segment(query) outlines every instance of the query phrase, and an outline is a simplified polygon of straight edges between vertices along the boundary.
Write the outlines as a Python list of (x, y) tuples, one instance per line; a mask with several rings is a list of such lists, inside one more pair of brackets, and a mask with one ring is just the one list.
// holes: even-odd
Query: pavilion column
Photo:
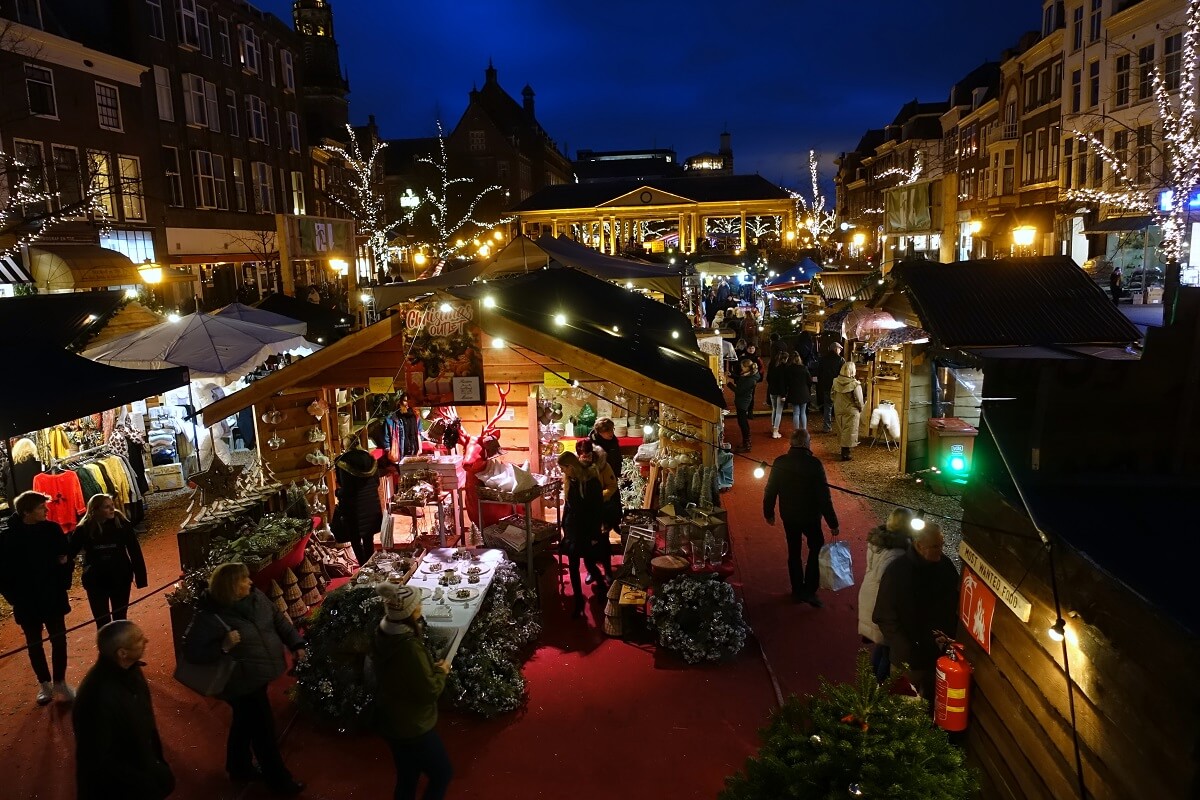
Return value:
[(559, 234), (558, 221), (556, 217), (551, 220), (552, 226), (552, 237), (557, 238)]
[(690, 231), (691, 251), (696, 252), (698, 245), (698, 238), (704, 235), (704, 231), (699, 228), (700, 215), (696, 212), (690, 213)]
[(592, 239), (591, 246), (595, 249), (603, 251), (604, 220), (601, 216), (597, 222), (597, 235)]
[(681, 253), (687, 253), (685, 242), (685, 215), (681, 213), (678, 217), (678, 245)]
[(747, 218), (746, 213), (743, 209), (740, 213), (740, 251), (745, 252), (747, 244), (746, 229), (746, 222)]

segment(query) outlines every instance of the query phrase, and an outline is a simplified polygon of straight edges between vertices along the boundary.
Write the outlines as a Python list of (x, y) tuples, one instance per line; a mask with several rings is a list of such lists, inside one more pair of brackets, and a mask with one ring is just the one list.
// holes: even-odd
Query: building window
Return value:
[(1059, 99), (1062, 95), (1064, 72), (1064, 64), (1060, 61), (1053, 65), (1053, 76), (1051, 82), (1051, 99)]
[(1145, 100), (1151, 98), (1153, 91), (1154, 44), (1139, 48), (1138, 71), (1138, 100)]
[(1068, 137), (1063, 144), (1063, 163), (1064, 167), (1062, 180), (1064, 189), (1070, 189), (1074, 187), (1073, 178), (1073, 156), (1074, 140)]
[(160, 120), (174, 121), (173, 103), (170, 72), (165, 66), (155, 65), (153, 68), (158, 116)]
[(1103, 175), (1104, 169), (1103, 146), (1104, 132), (1101, 130), (1094, 133), (1094, 142), (1096, 146), (1093, 148), (1092, 163), (1092, 186), (1098, 189), (1103, 186)]
[(219, 133), (221, 129), (220, 122), (220, 110), (216, 84), (205, 80), (204, 87), (208, 126), (210, 130)]
[(59, 145), (52, 145), (52, 155), (55, 191), (57, 192), (57, 206), (59, 210), (67, 210), (77, 206), (81, 216), (87, 209), (82, 207), (83, 193), (82, 180), (78, 152), (74, 147)]
[(276, 107), (274, 110), (274, 125), (276, 132), (275, 142), (277, 147), (282, 149), (284, 143), (283, 141), (281, 123), (280, 110)]
[(276, 75), (274, 66), (275, 56), (275, 47), (273, 43), (267, 43), (266, 48), (266, 57), (264, 62), (264, 66), (268, 73), (269, 77), (270, 86), (276, 86)]
[(1077, 188), (1082, 189), (1088, 187), (1088, 155), (1089, 143), (1086, 138), (1079, 138), (1076, 143), (1076, 150), (1075, 167), (1076, 171), (1075, 184)]
[(1060, 153), (1060, 142), (1061, 132), (1058, 126), (1051, 126), (1049, 133), (1049, 158), (1047, 172), (1047, 178), (1057, 180), (1058, 176)]
[(1095, 42), (1101, 38), (1102, 26), (1102, 10), (1103, 0), (1091, 0), (1089, 20), (1089, 42)]
[(1072, 51), (1078, 51), (1083, 45), (1083, 26), (1084, 10), (1082, 6), (1073, 9), (1072, 24)]
[(1040, 182), (1047, 180), (1047, 171), (1048, 150), (1047, 129), (1043, 128), (1036, 131), (1035, 154), (1035, 163), (1033, 172), (1035, 181)]
[(1118, 107), (1128, 105), (1130, 101), (1130, 66), (1131, 62), (1129, 54), (1119, 55), (1115, 60), (1114, 75), (1114, 104)]
[(1114, 186), (1119, 186), (1128, 178), (1127, 162), (1128, 156), (1129, 132), (1124, 129), (1118, 129), (1113, 134), (1111, 149), (1115, 163), (1111, 165)]
[(1071, 88), (1070, 105), (1071, 113), (1079, 113), (1081, 109), (1081, 92), (1082, 70), (1073, 70), (1071, 74)]
[(168, 146), (162, 146), (162, 160), (168, 191), (168, 205), (175, 207), (181, 207), (185, 205), (183, 193), (183, 186), (177, 148)]
[(212, 154), (213, 180), (215, 191), (215, 199), (216, 207), (221, 210), (228, 210), (229, 206), (227, 191), (227, 183), (223, 156), (216, 154)]
[(199, 45), (201, 53), (205, 56), (211, 58), (213, 54), (210, 20), (208, 9), (202, 7), (197, 7), (197, 12), (196, 16), (199, 35)]
[(109, 130), (122, 131), (122, 124), (119, 96), (117, 88), (111, 85), (95, 82), (95, 88), (98, 119), (100, 127)]
[(41, 116), (57, 118), (57, 109), (53, 73), (48, 69), (31, 64), (24, 64), (24, 70), (29, 110), (31, 114)]
[(259, 213), (274, 213), (273, 190), (272, 176), (270, 166), (263, 162), (251, 162), (251, 169), (255, 210)]
[(238, 106), (235, 91), (231, 89), (226, 89), (228, 128), (228, 133), (232, 136), (239, 136)]
[[(14, 139), (14, 156), (16, 173), (13, 180), (19, 192), (26, 195), (44, 195), (48, 193), (48, 178), (45, 168), (43, 145), (39, 142)], [(21, 215), (26, 216), (48, 210), (49, 202), (21, 204)]]
[(1136, 181), (1140, 186), (1149, 183), (1151, 178), (1151, 169), (1153, 161), (1153, 153), (1152, 126), (1148, 125), (1138, 126), (1136, 133), (1137, 144), (1136, 159)]
[(248, 113), (248, 120), (247, 135), (250, 140), (268, 143), (266, 104), (257, 96), (250, 95), (246, 97)]
[(118, 166), (123, 215), (125, 220), (144, 220), (144, 209), (142, 179), (139, 159), (132, 156), (118, 155)]
[(1182, 34), (1179, 33), (1166, 37), (1164, 41), (1164, 54), (1163, 77), (1165, 88), (1169, 91), (1177, 91), (1181, 84), (1182, 60)]
[(216, 208), (216, 191), (213, 170), (213, 158), (209, 151), (191, 151), (191, 164), (195, 197), (197, 209), (209, 209)]
[(1050, 35), (1056, 29), (1055, 4), (1051, 3), (1045, 7), (1044, 11), (1042, 27), (1042, 37), (1044, 38)]
[(1100, 62), (1097, 60), (1090, 63), (1088, 69), (1089, 78), (1088, 91), (1088, 102), (1089, 108), (1094, 108), (1098, 106), (1100, 101)]
[(178, 0), (177, 19), (179, 45), (199, 49), (200, 43), (196, 4), (195, 0)]
[(250, 25), (240, 25), (241, 64), (244, 69), (254, 74), (259, 74), (261, 70), (260, 50), (261, 46), (259, 37)]
[(293, 171), (290, 173), (291, 181), (292, 207), (292, 213), (296, 215), (302, 215), (306, 214), (305, 198), (303, 182), (303, 173), (298, 171)]
[(281, 70), (283, 78), (284, 88), (289, 91), (295, 91), (295, 79), (293, 57), (291, 52), (287, 50), (280, 50)]
[(505, 180), (509, 177), (510, 171), (510, 166), (508, 160), (501, 159), (496, 162), (497, 179)]
[(290, 146), (290, 150), (294, 152), (300, 152), (300, 132), (298, 116), (295, 112), (289, 111), (287, 113), (289, 136)]
[(229, 21), (223, 17), (218, 17), (218, 40), (219, 54), (221, 62), (226, 65), (231, 65), (231, 43), (229, 27)]
[(247, 211), (245, 178), (242, 159), (236, 158), (231, 159), (235, 194), (236, 210), (242, 212)]
[(161, 4), (161, 0), (146, 0), (149, 13), (150, 24), (149, 25), (149, 33), (151, 37), (160, 40), (165, 40), (165, 29), (164, 18)]
[(481, 130), (471, 130), (468, 135), (469, 149), (471, 151), (477, 152), (486, 150), (486, 141), (485, 132)]
[(107, 249), (111, 249), (124, 254), (135, 264), (141, 264), (148, 260), (153, 262), (155, 258), (152, 232), (145, 230), (114, 230), (100, 234), (100, 245)]
[(207, 112), (207, 104), (205, 92), (205, 82), (201, 76), (190, 74), (185, 74), (181, 77), (184, 91), (185, 109), (185, 117), (187, 124), (206, 127), (208, 123)]
[(1025, 96), (1024, 111), (1028, 112), (1037, 107), (1039, 103), (1036, 93), (1036, 76), (1029, 76), (1026, 81), (1025, 86)]
[(104, 215), (110, 218), (116, 218), (116, 205), (114, 191), (111, 157), (108, 153), (88, 150), (88, 157), (90, 184), (90, 188), (92, 195), (93, 207), (97, 206), (102, 210)]

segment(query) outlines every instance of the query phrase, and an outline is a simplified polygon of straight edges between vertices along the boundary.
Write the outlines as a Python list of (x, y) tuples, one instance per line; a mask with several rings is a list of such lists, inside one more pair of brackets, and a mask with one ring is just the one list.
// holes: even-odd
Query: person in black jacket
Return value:
[[(64, 617), (70, 612), (68, 593), (73, 577), (68, 540), (59, 524), (46, 520), (48, 495), (28, 490), (14, 500), (14, 511), (5, 530), (0, 530), (0, 593), (13, 608), (14, 618), (23, 631), (30, 661), (39, 684), (36, 700), (39, 705), (46, 705), (53, 699), (69, 702), (74, 699), (74, 691), (65, 681), (67, 666), (67, 645)], [(50, 636), (53, 667), (47, 665), (42, 639), (43, 627)]]
[(336, 504), (332, 517), (330, 528), (338, 542), (350, 542), (360, 565), (365, 564), (374, 553), (374, 536), (381, 530), (383, 513), (378, 494), (378, 461), (368, 452), (358, 447), (355, 439), (351, 439), (350, 449), (338, 457), (334, 462), (337, 483)]
[(884, 634), (893, 671), (906, 670), (912, 683), (926, 700), (933, 700), (935, 666), (941, 651), (941, 640), (955, 631), (958, 620), (958, 595), (959, 575), (953, 563), (943, 555), (944, 538), (938, 525), (929, 524), (914, 534), (912, 543), (905, 555), (888, 565), (881, 580), (872, 618)]
[(779, 431), (781, 424), (784, 405), (787, 399), (788, 392), (790, 365), (790, 354), (785, 350), (779, 347), (772, 357), (766, 375), (766, 379), (768, 399), (772, 412), (771, 420), (772, 438), (777, 439), (782, 437)]
[(799, 353), (794, 353), (787, 367), (787, 400), (792, 406), (793, 431), (807, 428), (807, 407), (810, 399), (812, 379), (803, 359)]
[[(766, 522), (773, 527), (777, 500), (783, 522), (788, 550), (788, 569), (793, 598), (820, 608), (823, 604), (816, 594), (819, 584), (819, 553), (825, 542), (821, 526), (821, 517), (825, 519), (833, 536), (839, 536), (839, 527), (823, 466), (810, 450), (810, 438), (806, 429), (800, 428), (791, 434), (789, 451), (774, 461), (765, 489), (763, 506)], [(807, 541), (808, 555), (806, 564), (801, 557), (801, 540)]]
[(831, 394), (833, 382), (838, 376), (845, 361), (841, 354), (842, 346), (835, 342), (828, 346), (819, 359), (817, 369), (817, 384), (818, 398), (821, 405), (824, 421), (823, 432), (828, 433), (832, 431), (832, 427), (834, 412)]
[(72, 725), (75, 733), (77, 797), (81, 800), (108, 800), (119, 797), (128, 800), (161, 800), (171, 794), (175, 786), (175, 779), (165, 759), (155, 720), (149, 688), (141, 670), (147, 639), (139, 626), (127, 620), (118, 620), (101, 627), (97, 637), (99, 657), (80, 684), (72, 715)]
[(184, 635), (183, 652), (188, 660), (197, 664), (214, 663), (224, 654), (231, 654), (237, 666), (220, 697), (232, 707), (233, 717), (227, 743), (225, 768), (234, 781), (247, 781), (263, 778), (276, 794), (298, 795), (305, 785), (294, 780), (279, 752), (274, 722), (267, 694), (268, 684), (283, 675), (286, 669), (285, 646), (299, 659), (306, 658), (305, 643), (289, 621), (262, 592), (253, 587), (247, 567), (240, 563), (227, 563), (217, 567), (210, 576), (209, 587), (199, 600), (197, 613)]
[(564, 505), (562, 515), (562, 526), (564, 537), (561, 549), (568, 557), (574, 600), (573, 617), (582, 617), (585, 604), (579, 567), (581, 559), (585, 561), (589, 574), (597, 578), (596, 596), (604, 595), (607, 589), (600, 566), (595, 563), (595, 554), (600, 546), (603, 510), (603, 488), (596, 470), (583, 464), (575, 453), (567, 451), (559, 455), (558, 462), (564, 478)]
[(96, 494), (88, 501), (86, 513), (80, 523), (70, 535), (69, 542), (72, 559), (82, 551), (83, 557), (82, 583), (98, 629), (115, 619), (125, 619), (132, 585), (135, 581), (138, 589), (148, 586), (146, 564), (133, 527), (124, 514), (117, 510), (113, 498), (106, 494)]

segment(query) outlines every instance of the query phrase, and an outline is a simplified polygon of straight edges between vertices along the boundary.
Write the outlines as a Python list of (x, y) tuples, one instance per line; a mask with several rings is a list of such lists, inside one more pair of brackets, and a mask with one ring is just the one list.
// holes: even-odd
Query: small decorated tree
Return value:
[(744, 771), (728, 779), (719, 800), (823, 800), (844, 797), (887, 798), (891, 800), (961, 800), (975, 796), (976, 779), (966, 766), (962, 752), (951, 744), (946, 733), (932, 725), (927, 704), (917, 698), (893, 695), (877, 683), (865, 652), (859, 658), (855, 682), (835, 685), (823, 680), (818, 694), (801, 699), (793, 696), (775, 713), (761, 735), (764, 744), (757, 755), (747, 759)]

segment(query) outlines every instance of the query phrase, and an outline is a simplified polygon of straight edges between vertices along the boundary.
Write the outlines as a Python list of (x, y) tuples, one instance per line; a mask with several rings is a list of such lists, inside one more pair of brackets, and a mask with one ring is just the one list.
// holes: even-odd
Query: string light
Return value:
[(556, 325), (561, 326), (565, 325), (567, 321), (565, 314), (557, 313), (554, 317), (554, 321)]
[(923, 509), (919, 509), (916, 516), (910, 521), (910, 528), (914, 531), (921, 531), (926, 527), (926, 523), (924, 519), (925, 512)]
[(1058, 617), (1055, 623), (1049, 628), (1047, 632), (1050, 639), (1056, 642), (1062, 642), (1065, 638), (1065, 622), (1062, 617)]
[[(108, 155), (98, 154), (90, 157), (104, 161), (89, 164), (91, 179), (83, 188), (82, 197), (76, 202), (62, 203), (59, 192), (48, 191), (44, 167), (39, 164), (29, 164), (0, 150), (0, 174), (8, 176), (7, 200), (0, 205), (0, 229), (15, 236), (7, 248), (0, 249), (0, 257), (8, 257), (19, 253), (22, 248), (36, 243), (45, 233), (63, 223), (77, 218), (83, 213), (90, 212), (102, 235), (111, 230), (110, 207), (118, 187), (124, 191), (141, 193), (141, 187), (132, 187), (132, 182), (122, 188), (113, 183), (111, 165)], [(58, 206), (56, 211), (46, 212), (47, 206)], [(31, 208), (33, 212), (27, 216), (25, 208)]]
[(889, 169), (881, 172), (875, 176), (875, 180), (882, 180), (897, 175), (901, 176), (901, 180), (895, 185), (900, 186), (914, 185), (921, 176), (923, 169), (923, 153), (918, 149), (914, 155), (913, 164), (910, 170), (899, 167)]
[(758, 466), (756, 466), (753, 472), (753, 476), (757, 479), (761, 479), (766, 475), (767, 466), (765, 462), (761, 462)]
[(674, 340), (679, 338), (679, 332), (674, 330), (671, 332), (671, 336)]
[(646, 423), (643, 427), (643, 431), (645, 435), (651, 435), (654, 431), (654, 427), (651, 423)]
[(491, 344), (492, 348), (496, 349), (500, 349), (504, 347), (505, 343), (504, 339), (497, 337), (493, 337)]
[(810, 149), (809, 156), (809, 169), (811, 181), (811, 200), (796, 192), (791, 193), (797, 204), (797, 216), (805, 221), (800, 227), (808, 231), (815, 243), (821, 236), (832, 234), (836, 226), (836, 215), (832, 212), (826, 210), (827, 200), (820, 191), (815, 150)]
[(491, 295), (487, 295), (483, 298), (482, 302), (485, 308), (491, 308), (495, 307), (496, 303), (495, 298)]
[(442, 302), (439, 307), (439, 311), (443, 313), (450, 313), (453, 309), (452, 305), (448, 302)]

